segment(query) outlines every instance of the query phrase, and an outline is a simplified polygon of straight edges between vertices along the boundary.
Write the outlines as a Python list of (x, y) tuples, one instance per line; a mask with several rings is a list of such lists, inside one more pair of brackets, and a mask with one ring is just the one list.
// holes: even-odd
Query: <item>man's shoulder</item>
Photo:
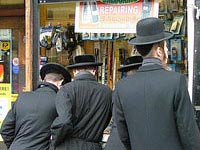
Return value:
[[(181, 78), (185, 78), (186, 77), (182, 74), (178, 72), (165, 70), (163, 70), (159, 73), (154, 74), (154, 77), (155, 76), (160, 78), (173, 80), (177, 80)], [(145, 72), (137, 72), (124, 78), (118, 81), (116, 85), (124, 85), (122, 84), (137, 82), (138, 80), (138, 82), (143, 78), (149, 77), (145, 75), (141, 75)], [(148, 74), (148, 72), (145, 73)], [(153, 74), (151, 74), (152, 76), (153, 76)]]
[(180, 73), (181, 72), (169, 71), (165, 71), (164, 77), (162, 74), (163, 78), (170, 78), (171, 80), (175, 79), (173, 80), (177, 80), (181, 78), (185, 78), (184, 74)]
[(30, 98), (31, 96), (32, 98), (34, 94), (35, 96), (34, 91), (25, 91), (20, 93), (19, 92), (17, 100), (19, 101), (20, 100), (26, 99), (26, 100)]
[(31, 95), (33, 94), (33, 91), (26, 91), (19, 93), (18, 97)]
[[(88, 81), (84, 83), (79, 80), (75, 80), (73, 81), (68, 83), (63, 86), (65, 88), (74, 87), (75, 86), (79, 86), (81, 83), (82, 87), (84, 84), (86, 87), (90, 84), (86, 84), (88, 83)], [(106, 84), (103, 84), (97, 81), (92, 81), (92, 85), (89, 86), (95, 85), (93, 86), (99, 86), (99, 87), (111, 90)], [(85, 79), (84, 81), (86, 81)]]

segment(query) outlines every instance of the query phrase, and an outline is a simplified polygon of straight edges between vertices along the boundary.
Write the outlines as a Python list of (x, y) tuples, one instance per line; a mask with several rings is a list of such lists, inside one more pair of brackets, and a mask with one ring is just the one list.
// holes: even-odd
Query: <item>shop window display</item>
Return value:
[(159, 17), (164, 20), (166, 30), (172, 32), (174, 35), (174, 37), (168, 41), (168, 53), (169, 59), (168, 63), (170, 68), (174, 71), (180, 72), (184, 74), (187, 78), (188, 74), (188, 70), (187, 65), (188, 65), (187, 58), (187, 42), (186, 23), (186, 1), (182, 0), (181, 1), (173, 0), (165, 1), (167, 0), (160, 0), (159, 3)]
[[(127, 44), (128, 39), (134, 36), (134, 34), (116, 33), (93, 33), (87, 32), (83, 33), (67, 32), (70, 25), (74, 31), (76, 3), (64, 3), (62, 4), (46, 5), (42, 5), (41, 14), (41, 30), (46, 30), (48, 33), (49, 28), (51, 28), (50, 34), (42, 37), (40, 41), (44, 43), (49, 41), (49, 45), (42, 46), (41, 55), (47, 56), (49, 61), (54, 61), (59, 62), (65, 65), (68, 65), (72, 56), (78, 53), (92, 53), (96, 55), (105, 64), (99, 70), (98, 78), (100, 82), (107, 84), (112, 88), (114, 88), (115, 82), (119, 80), (124, 75), (120, 75), (116, 70), (123, 61), (123, 59), (134, 54), (132, 47)], [(169, 65), (173, 71), (177, 71), (182, 73), (187, 76), (188, 73), (187, 68), (187, 46), (186, 23), (186, 13), (185, 9), (186, 5), (184, 0), (179, 1), (175, 0), (165, 1), (167, 0), (159, 0), (159, 18), (163, 19), (165, 24), (166, 30), (170, 31), (174, 33), (174, 38), (168, 41), (169, 57)], [(66, 47), (68, 46), (73, 48), (71, 50)], [(71, 41), (71, 44), (67, 43)], [(76, 48), (78, 44), (79, 48)], [(85, 7), (90, 4), (86, 3), (87, 5)], [(64, 59), (62, 58), (66, 58), (69, 60)]]

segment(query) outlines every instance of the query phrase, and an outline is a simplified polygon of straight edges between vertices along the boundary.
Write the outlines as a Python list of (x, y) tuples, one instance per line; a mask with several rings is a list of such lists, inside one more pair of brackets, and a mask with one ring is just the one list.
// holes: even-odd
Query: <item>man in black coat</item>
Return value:
[(11, 109), (4, 120), (1, 128), (0, 133), (5, 143), (9, 150), (48, 150), (50, 142), (50, 127), (54, 119), (56, 118), (57, 114), (55, 106), (55, 99), (57, 92), (61, 86), (63, 84), (67, 83), (71, 81), (71, 77), (68, 71), (62, 66), (58, 64), (54, 63), (48, 63), (41, 68), (40, 72), (41, 78), (44, 82), (39, 83), (38, 87), (35, 91), (29, 92), (24, 92), (19, 95), (16, 101), (13, 105)]
[(135, 45), (137, 50), (143, 57), (143, 63), (137, 72), (118, 82), (113, 94), (114, 108), (114, 118), (120, 138), (127, 150), (183, 150), (200, 150), (200, 134), (194, 116), (193, 107), (190, 100), (184, 76), (179, 73), (166, 70), (167, 55), (166, 40), (173, 36), (170, 32), (164, 31), (164, 26), (163, 21), (157, 18), (151, 17), (139, 21), (136, 28), (137, 36), (129, 40), (130, 44)]
[[(125, 64), (120, 67), (119, 67), (118, 71), (121, 72), (123, 72), (127, 74), (125, 75), (130, 75), (136, 72), (138, 69), (142, 64), (143, 58), (141, 56), (137, 55), (134, 55), (136, 56), (132, 56), (127, 58), (126, 57)], [(106, 144), (105, 150), (126, 150), (126, 149), (120, 139), (119, 136), (116, 126), (115, 122), (116, 121), (112, 120), (112, 126), (111, 133)]]
[(52, 136), (52, 147), (57, 150), (101, 150), (101, 142), (104, 130), (107, 126), (111, 118), (111, 110), (112, 92), (110, 88), (105, 85), (98, 83), (95, 77), (97, 67), (103, 64), (96, 62), (94, 55), (80, 55), (74, 57), (74, 64), (68, 66), (69, 69), (73, 69), (74, 79), (71, 83), (64, 85), (60, 90), (57, 95), (56, 102), (56, 108), (58, 113), (58, 117), (54, 121), (51, 128)]

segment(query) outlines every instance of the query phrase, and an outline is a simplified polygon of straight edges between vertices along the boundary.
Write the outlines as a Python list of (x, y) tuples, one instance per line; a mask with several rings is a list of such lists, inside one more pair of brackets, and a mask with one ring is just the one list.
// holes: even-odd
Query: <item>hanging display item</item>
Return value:
[(73, 51), (76, 47), (78, 43), (77, 40), (78, 40), (77, 37), (80, 37), (76, 35), (74, 31), (74, 26), (70, 25), (66, 26), (68, 27), (60, 26), (55, 26), (41, 27), (40, 30), (40, 46), (46, 48), (48, 50), (52, 49), (50, 48), (54, 48), (58, 51), (56, 52), (61, 52), (62, 50)]
[(171, 39), (170, 42), (170, 46), (171, 56), (171, 60), (174, 61), (179, 61), (183, 60), (182, 57), (182, 43), (181, 39)]
[(184, 16), (182, 15), (177, 15), (176, 17), (175, 15), (171, 26), (170, 31), (175, 34), (180, 34), (180, 32), (182, 25)]
[(51, 49), (52, 45), (52, 42), (51, 42), (53, 35), (53, 28), (54, 30), (53, 26), (49, 26), (47, 27), (41, 27), (40, 30), (40, 46), (41, 46), (47, 49), (47, 50)]
[(129, 39), (129, 38), (134, 36), (134, 34), (117, 33), (92, 33), (84, 32), (86, 33), (82, 33), (82, 40), (125, 40)]
[(70, 62), (72, 62), (74, 52), (75, 54), (77, 49), (78, 45), (80, 45), (82, 41), (82, 38), (80, 33), (75, 33), (74, 30), (74, 25), (69, 25), (65, 26), (57, 25), (58, 26), (53, 26), (41, 27), (40, 30), (40, 46), (44, 48), (49, 51), (57, 51), (55, 52), (60, 53), (62, 52), (67, 53), (67, 60)]

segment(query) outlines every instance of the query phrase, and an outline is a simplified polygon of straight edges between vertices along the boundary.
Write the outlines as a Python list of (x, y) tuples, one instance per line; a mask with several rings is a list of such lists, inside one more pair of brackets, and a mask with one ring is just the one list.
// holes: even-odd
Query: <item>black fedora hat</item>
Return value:
[(70, 69), (82, 67), (93, 67), (102, 65), (102, 63), (96, 62), (95, 56), (90, 54), (85, 54), (83, 55), (79, 55), (75, 56), (73, 60), (73, 64), (69, 65), (68, 68)]
[(43, 66), (42, 67), (40, 70), (40, 75), (42, 80), (44, 80), (44, 79), (46, 75), (46, 74), (51, 73), (55, 73), (62, 74), (64, 78), (64, 80), (62, 84), (63, 84), (67, 83), (71, 81), (71, 76), (68, 70), (63, 66), (59, 64), (55, 63), (48, 63)]
[(143, 45), (155, 43), (168, 39), (169, 39), (174, 35), (171, 32), (167, 31), (165, 31), (165, 29), (163, 21), (161, 19), (153, 17), (149, 17), (149, 18), (142, 19), (139, 21), (138, 22), (136, 26), (136, 37), (130, 39), (129, 42), (130, 44), (137, 45)]
[(132, 57), (128, 57), (125, 61), (125, 64), (118, 69), (118, 71), (123, 72), (127, 72), (133, 69), (137, 69), (138, 67), (142, 65), (143, 58), (140, 56), (130, 56)]

